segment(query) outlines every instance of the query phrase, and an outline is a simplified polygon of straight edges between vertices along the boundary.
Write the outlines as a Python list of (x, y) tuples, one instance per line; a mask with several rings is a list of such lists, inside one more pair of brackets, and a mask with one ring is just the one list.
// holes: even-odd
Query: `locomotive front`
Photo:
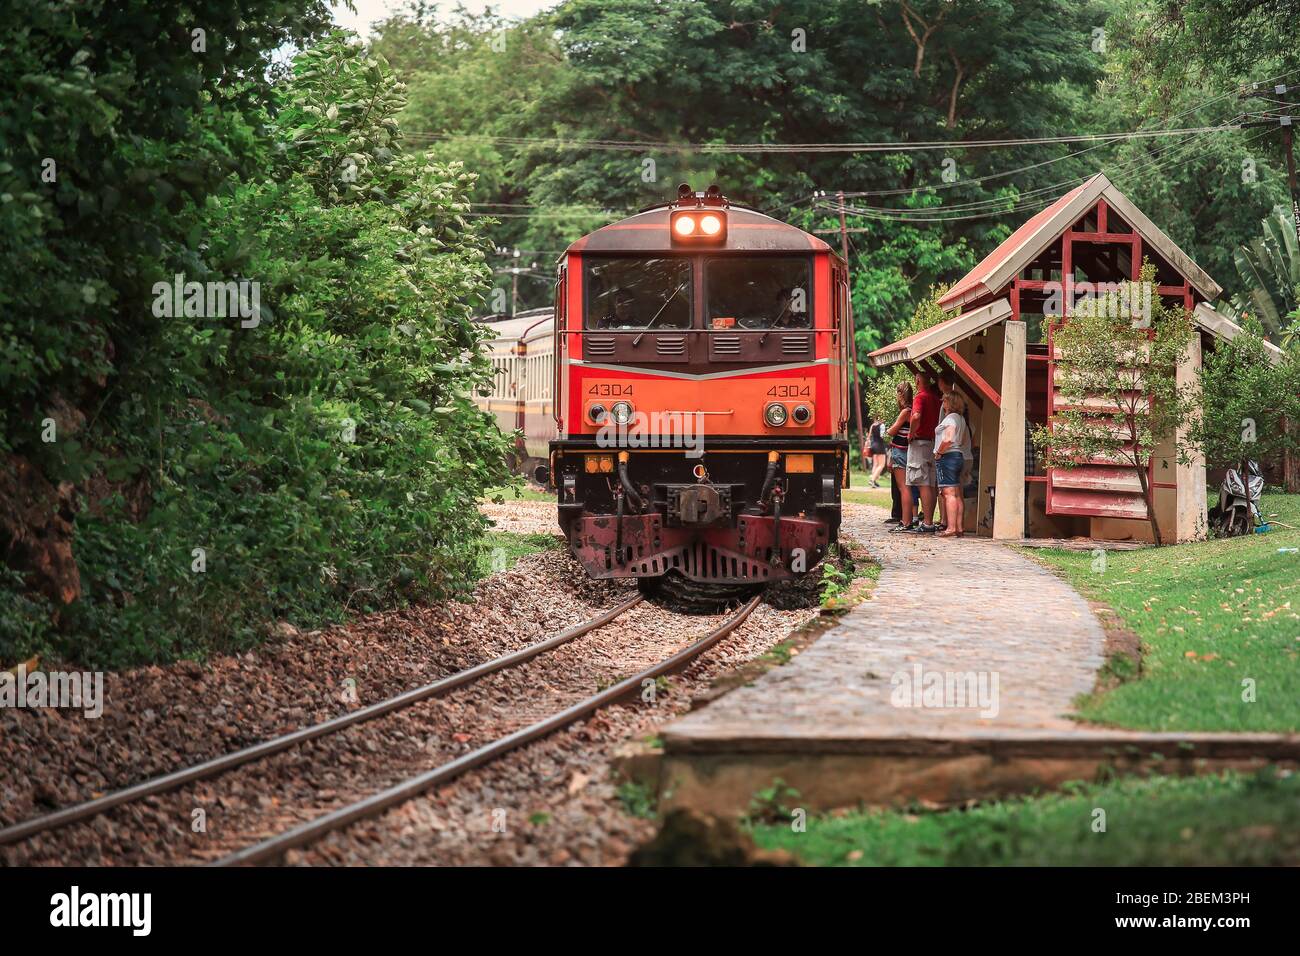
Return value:
[(572, 244), (561, 261), (556, 301), (555, 380), (557, 437), (550, 445), (550, 477), (558, 495), (559, 521), (573, 552), (593, 577), (677, 578), (728, 585), (754, 585), (798, 576), (822, 561), (838, 532), (841, 489), (848, 483), (848, 293), (844, 263), (825, 242), (799, 229), (728, 201), (715, 186), (701, 194), (682, 186), (675, 200), (597, 230)]

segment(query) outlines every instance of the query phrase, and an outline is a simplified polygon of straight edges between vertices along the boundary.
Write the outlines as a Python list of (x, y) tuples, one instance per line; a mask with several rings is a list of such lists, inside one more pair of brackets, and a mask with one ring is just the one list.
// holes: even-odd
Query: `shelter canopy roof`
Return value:
[(1009, 317), (1013, 312), (1008, 300), (1004, 298), (982, 307), (951, 318), (870, 353), (869, 360), (875, 368), (885, 368), (899, 363), (920, 361), (942, 351), (971, 336), (977, 334)]
[(1142, 239), (1143, 243), (1159, 253), (1207, 300), (1215, 300), (1223, 289), (1100, 172), (1064, 195), (1023, 224), (950, 289), (939, 301), (943, 309), (958, 308), (992, 294), (997, 294), (1100, 200), (1104, 199)]

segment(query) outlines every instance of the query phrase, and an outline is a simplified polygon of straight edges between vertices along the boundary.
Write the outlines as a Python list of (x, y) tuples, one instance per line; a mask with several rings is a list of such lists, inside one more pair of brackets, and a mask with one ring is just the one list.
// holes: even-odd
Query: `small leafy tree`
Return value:
[(1266, 346), (1263, 329), (1258, 321), (1247, 315), (1243, 321), (1243, 333), (1231, 340), (1218, 342), (1204, 357), (1200, 377), (1203, 405), (1194, 417), (1189, 430), (1190, 440), (1203, 451), (1207, 464), (1213, 467), (1238, 467), (1246, 460), (1274, 459), (1300, 450), (1294, 424), (1300, 423), (1300, 360), (1293, 349), (1279, 357)]
[[(911, 381), (912, 375), (903, 365), (897, 365), (885, 370), (873, 370), (864, 387), (864, 401), (872, 419), (890, 422), (897, 416), (896, 387), (900, 381)], [(911, 317), (901, 324), (895, 336), (900, 339), (932, 327), (952, 317), (940, 307), (939, 300), (947, 290), (947, 286), (931, 287), (925, 299), (918, 303)]]
[[(1130, 466), (1138, 478), (1155, 544), (1163, 543), (1147, 471), (1155, 448), (1188, 420), (1196, 406), (1195, 384), (1178, 385), (1176, 372), (1194, 333), (1189, 314), (1181, 307), (1165, 307), (1157, 295), (1143, 296), (1144, 288), (1155, 288), (1155, 269), (1147, 262), (1137, 283), (1123, 283), (1120, 290), (1083, 301), (1052, 335), (1061, 358), (1056, 367), (1056, 381), (1067, 403), (1057, 411), (1050, 428), (1039, 426), (1032, 436), (1048, 467), (1070, 468), (1100, 459)], [(1150, 315), (1133, 316), (1132, 303), (1150, 301)]]

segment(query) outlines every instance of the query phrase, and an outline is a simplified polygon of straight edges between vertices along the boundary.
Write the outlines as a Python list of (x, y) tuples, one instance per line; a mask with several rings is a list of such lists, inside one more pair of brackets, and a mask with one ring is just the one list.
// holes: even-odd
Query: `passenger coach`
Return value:
[(560, 523), (574, 553), (593, 577), (682, 578), (690, 581), (753, 585), (800, 575), (823, 559), (839, 528), (841, 489), (847, 485), (849, 394), (845, 380), (852, 347), (845, 332), (848, 295), (844, 263), (825, 242), (797, 228), (728, 201), (715, 186), (699, 194), (683, 185), (676, 199), (600, 229), (572, 243), (560, 261), (554, 325), (555, 425), (548, 476), (557, 492)]

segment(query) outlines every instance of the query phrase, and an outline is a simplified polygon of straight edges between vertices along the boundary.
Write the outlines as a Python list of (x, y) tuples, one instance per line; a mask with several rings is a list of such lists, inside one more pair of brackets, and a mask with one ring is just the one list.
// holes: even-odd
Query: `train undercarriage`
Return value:
[(693, 456), (679, 449), (617, 449), (601, 447), (593, 439), (553, 442), (551, 471), (558, 492), (559, 521), (574, 554), (593, 578), (677, 578), (697, 584), (752, 587), (801, 576), (823, 560), (837, 537), (847, 443), (833, 440), (807, 440), (773, 449), (771, 441), (733, 440)]

